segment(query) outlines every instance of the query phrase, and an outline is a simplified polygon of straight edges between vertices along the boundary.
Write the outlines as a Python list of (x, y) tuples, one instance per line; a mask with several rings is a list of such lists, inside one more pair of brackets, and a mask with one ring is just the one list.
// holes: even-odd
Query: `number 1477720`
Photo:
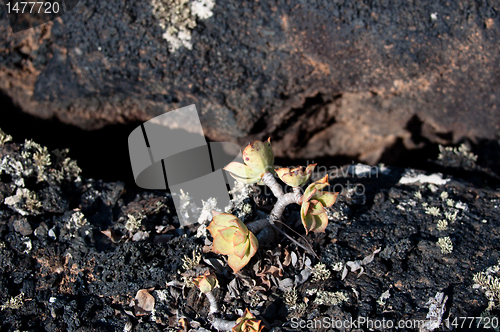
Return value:
[(8, 13), (22, 14), (24, 13), (37, 14), (49, 14), (58, 13), (60, 9), (59, 3), (57, 2), (12, 2), (10, 1), (6, 3)]
[(478, 328), (482, 327), (486, 329), (497, 329), (500, 325), (498, 317), (494, 316), (485, 316), (483, 317), (456, 317), (452, 318), (448, 317), (443, 322), (445, 327), (449, 329), (450, 328)]

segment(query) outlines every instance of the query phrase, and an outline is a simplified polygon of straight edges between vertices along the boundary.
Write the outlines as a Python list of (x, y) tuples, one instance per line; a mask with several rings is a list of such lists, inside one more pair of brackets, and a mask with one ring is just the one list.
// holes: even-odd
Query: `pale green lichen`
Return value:
[(2, 311), (6, 309), (16, 310), (21, 308), (24, 302), (24, 293), (21, 293), (16, 296), (9, 299), (7, 302), (0, 306), (0, 310), (2, 310)]
[(142, 225), (142, 220), (146, 217), (142, 213), (138, 213), (137, 216), (130, 214), (127, 215), (127, 220), (125, 224), (125, 228), (130, 232), (133, 234), (137, 232), (140, 228)]
[(39, 209), (41, 208), (42, 204), (38, 199), (36, 193), (29, 190), (25, 188), (17, 188), (16, 194), (12, 196), (5, 198), (4, 203), (12, 209), (22, 215), (36, 215), (40, 213)]
[(343, 292), (339, 291), (335, 292), (331, 292), (318, 290), (316, 294), (316, 299), (315, 297), (314, 303), (320, 305), (338, 305), (343, 303), (343, 302), (348, 300), (347, 296)]
[(298, 296), (298, 294), (295, 288), (296, 287), (294, 287), (285, 291), (283, 296), (284, 302), (289, 309), (294, 309), (297, 304)]
[[(499, 318), (491, 311), (500, 307), (500, 278), (499, 274), (500, 268), (500, 259), (497, 264), (486, 269), (486, 271), (477, 273), (473, 276), (474, 283), (473, 288), (480, 289), (484, 292), (488, 300), (488, 306), (481, 314), (482, 317), (487, 317), (491, 318), (489, 321), (494, 318), (497, 319)], [(499, 331), (498, 327), (494, 330)]]
[(7, 134), (0, 129), (0, 147), (3, 147), (6, 142), (12, 141), (12, 136)]
[(318, 263), (313, 267), (312, 272), (313, 276), (313, 280), (317, 281), (322, 280), (326, 280), (330, 278), (331, 273), (328, 269), (325, 264), (321, 263)]
[(440, 195), (440, 197), (442, 200), (446, 200), (448, 197), (449, 196), (447, 192), (445, 191), (443, 191)]
[(152, 0), (151, 4), (153, 8), (153, 15), (158, 21), (160, 26), (164, 31), (162, 37), (168, 42), (169, 52), (174, 52), (182, 46), (190, 50), (192, 49), (191, 36), (191, 31), (196, 25), (196, 19), (205, 20), (213, 15), (212, 10), (215, 4), (214, 0)]
[(462, 144), (458, 147), (446, 147), (439, 145), (440, 154), (437, 159), (445, 161), (447, 165), (454, 167), (474, 168), (476, 164), (478, 156), (472, 153), (469, 148), (466, 144)]
[(414, 197), (418, 199), (419, 200), (420, 200), (422, 199), (422, 195), (420, 191), (416, 191), (414, 194)]
[(439, 231), (443, 231), (447, 229), (448, 225), (448, 222), (445, 220), (439, 220), (437, 223), (437, 228)]
[(476, 273), (473, 277), (474, 284), (474, 288), (481, 288), (484, 292), (489, 301), (488, 308), (485, 310), (489, 311), (498, 307), (500, 307), (500, 277), (498, 276), (500, 269), (500, 259), (497, 264), (488, 268), (485, 272)]
[(426, 207), (425, 213), (433, 216), (438, 216), (440, 213), (440, 209), (437, 207), (428, 207), (427, 209)]
[(189, 257), (185, 255), (182, 259), (182, 267), (185, 271), (193, 269), (200, 263), (202, 256), (202, 255), (197, 252), (195, 251), (197, 250), (193, 250), (192, 254), (192, 258)]
[(451, 223), (452, 223), (457, 220), (458, 211), (456, 210), (453, 210), (449, 211), (445, 211), (445, 213), (444, 213), (447, 220)]
[(450, 254), (453, 250), (453, 244), (450, 238), (451, 237), (442, 237), (438, 239), (437, 244), (440, 247), (442, 255), (443, 254)]

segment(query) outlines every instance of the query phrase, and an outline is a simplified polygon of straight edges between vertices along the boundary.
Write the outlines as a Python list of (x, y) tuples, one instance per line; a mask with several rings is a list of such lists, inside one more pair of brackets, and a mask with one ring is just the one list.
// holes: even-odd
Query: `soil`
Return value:
[[(197, 236), (199, 225), (180, 228), (170, 194), (166, 192), (140, 190), (133, 185), (90, 179), (60, 151), (50, 153), (50, 164), (39, 161), (36, 152), (44, 149), (28, 142), (22, 144), (6, 142), (0, 151), (0, 275), (1, 331), (170, 331), (186, 329), (202, 331), (212, 327), (207, 320), (208, 300), (186, 280), (207, 268), (215, 270), (220, 286), (214, 292), (225, 318), (235, 320), (247, 307), (265, 324), (265, 330), (282, 331), (311, 330), (310, 326), (302, 328), (292, 325), (298, 320), (320, 320), (326, 318), (345, 320), (360, 318), (391, 321), (428, 320), (428, 301), (441, 291), (447, 297), (442, 318), (480, 317), (489, 305), (484, 289), (474, 287), (474, 275), (498, 264), (500, 257), (499, 176), (463, 154), (448, 151), (431, 163), (443, 176), (426, 183), (404, 182), (411, 176), (431, 175), (420, 171), (391, 167), (371, 169), (372, 173), (353, 173), (353, 165), (330, 171), (330, 185), (341, 194), (329, 213), (330, 221), (325, 233), (305, 235), (298, 216), (298, 206), (289, 206), (284, 215), (285, 230), (291, 236), (311, 244), (318, 258), (297, 247), (284, 237), (260, 245), (257, 255), (238, 274), (233, 274), (222, 257), (209, 251), (211, 237)], [(260, 196), (244, 200), (253, 207), (247, 219), (251, 220), (268, 211), (272, 198)], [(145, 310), (141, 301), (135, 299), (139, 290), (147, 290), (154, 297), (154, 310)], [(346, 263), (364, 259), (374, 253), (372, 261), (365, 260), (362, 271), (350, 271), (342, 278)], [(342, 327), (341, 331), (369, 331), (370, 325)], [(453, 246), (447, 253), (437, 242), (448, 236)], [(443, 330), (481, 330), (481, 328), (460, 328), (460, 324)], [(447, 227), (438, 227), (438, 220), (447, 220)], [(487, 314), (498, 317), (499, 309), (492, 309)]]

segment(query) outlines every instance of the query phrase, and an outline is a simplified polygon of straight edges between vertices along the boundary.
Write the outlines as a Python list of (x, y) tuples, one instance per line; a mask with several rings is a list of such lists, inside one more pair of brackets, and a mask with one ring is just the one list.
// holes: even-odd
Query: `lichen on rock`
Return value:
[(196, 19), (206, 19), (212, 16), (212, 12), (215, 2), (211, 0), (152, 0), (151, 3), (153, 7), (153, 15), (158, 21), (164, 32), (162, 36), (168, 43), (170, 52), (174, 52), (182, 46), (190, 50), (192, 49), (191, 36), (191, 31), (197, 24)]

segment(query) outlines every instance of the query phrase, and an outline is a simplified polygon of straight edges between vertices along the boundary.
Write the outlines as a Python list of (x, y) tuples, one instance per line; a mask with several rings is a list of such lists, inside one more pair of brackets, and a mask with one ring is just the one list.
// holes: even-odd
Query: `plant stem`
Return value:
[(210, 304), (209, 315), (211, 315), (215, 313), (219, 313), (219, 311), (220, 311), (216, 300), (214, 296), (211, 291), (204, 294), (206, 295), (206, 296), (209, 301)]
[(208, 319), (214, 328), (218, 330), (228, 331), (232, 331), (232, 328), (236, 325), (236, 321), (231, 321), (225, 320), (221, 318), (215, 317), (214, 314), (219, 314), (220, 312), (217, 302), (214, 296), (211, 291), (210, 292), (204, 293), (209, 301), (210, 305)]
[(271, 172), (267, 171), (264, 174), (261, 179), (264, 184), (270, 188), (273, 193), (274, 196), (278, 199), (284, 195), (281, 185), (277, 182), (274, 176)]
[(301, 196), (303, 195), (303, 193), (301, 187), (293, 187), (293, 192)]
[(216, 329), (220, 331), (232, 331), (232, 329), (235, 325), (236, 327), (236, 321), (230, 321), (219, 318), (216, 318), (214, 317), (211, 322), (212, 326)]
[(266, 219), (261, 219), (254, 221), (247, 224), (246, 225), (249, 231), (250, 231), (255, 234), (256, 234), (263, 229), (270, 225), (269, 221)]
[(302, 197), (301, 195), (295, 192), (291, 193), (289, 193), (285, 194), (280, 197), (278, 197), (278, 200), (272, 210), (270, 214), (269, 219), (270, 224), (275, 224), (275, 221), (279, 220), (281, 217), (287, 205), (294, 203), (299, 204), (300, 201)]

